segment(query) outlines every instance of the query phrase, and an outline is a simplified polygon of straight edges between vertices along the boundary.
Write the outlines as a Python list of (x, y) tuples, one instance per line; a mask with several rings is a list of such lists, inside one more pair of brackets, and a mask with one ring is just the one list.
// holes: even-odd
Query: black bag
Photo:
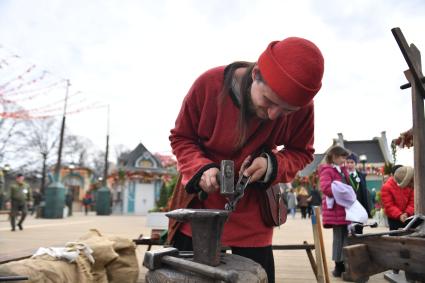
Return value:
[(260, 192), (260, 206), (261, 214), (263, 221), (266, 225), (272, 227), (281, 225), (285, 223), (287, 218), (287, 207), (285, 203), (283, 198), (283, 194), (279, 185), (277, 184), (272, 186), (267, 189)]

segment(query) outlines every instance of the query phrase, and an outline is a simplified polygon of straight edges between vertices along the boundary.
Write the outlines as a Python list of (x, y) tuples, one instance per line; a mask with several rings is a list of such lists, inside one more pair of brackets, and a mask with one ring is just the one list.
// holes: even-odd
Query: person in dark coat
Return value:
[[(367, 213), (369, 218), (371, 218), (370, 207), (369, 195), (366, 182), (366, 176), (355, 168), (358, 162), (358, 158), (356, 154), (352, 152), (346, 159), (346, 167), (349, 174), (349, 185), (351, 185), (356, 193), (357, 199), (360, 203), (365, 209)], [(358, 234), (362, 234), (363, 230), (363, 227), (359, 225), (355, 225), (357, 235)]]
[(312, 212), (315, 206), (321, 206), (322, 200), (321, 194), (320, 192), (315, 185), (313, 185), (310, 194), (308, 201), (309, 199), (309, 216), (310, 218), (313, 213)]
[(39, 208), (41, 203), (42, 197), (42, 196), (39, 189), (37, 188), (32, 192), (33, 202), (33, 206), (31, 208), (31, 214), (32, 216), (35, 212), (36, 214), (36, 219), (39, 215), (38, 216), (37, 211)]
[(68, 216), (72, 216), (73, 197), (72, 191), (68, 190), (68, 192), (65, 197), (65, 203), (68, 208)]
[(28, 211), (28, 207), (32, 207), (32, 196), (31, 187), (24, 181), (25, 177), (20, 173), (16, 176), (16, 180), (10, 187), (9, 201), (5, 205), (11, 209), (10, 215), (11, 227), (11, 231), (15, 231), (16, 219), (20, 211), (21, 216), (17, 224), (19, 230), (23, 230), (23, 223), (26, 217)]
[(83, 199), (83, 203), (85, 214), (86, 215), (88, 215), (89, 210), (90, 212), (90, 207), (92, 203), (92, 196), (90, 192), (86, 192), (86, 193)]

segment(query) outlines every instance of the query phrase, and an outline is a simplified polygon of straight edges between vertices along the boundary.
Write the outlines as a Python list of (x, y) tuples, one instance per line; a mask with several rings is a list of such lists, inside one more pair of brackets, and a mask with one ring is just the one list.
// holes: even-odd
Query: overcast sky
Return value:
[[(398, 87), (406, 82), (403, 72), (407, 67), (390, 29), (400, 27), (409, 43), (413, 43), (425, 53), (425, 1), (366, 0), (360, 1), (208, 0), (152, 0), (146, 1), (66, 0), (0, 0), (0, 44), (23, 58), (40, 66), (57, 76), (71, 80), (71, 92), (79, 91), (89, 100), (111, 105), (111, 145), (123, 144), (132, 149), (141, 141), (151, 152), (171, 152), (168, 137), (184, 97), (194, 80), (205, 70), (237, 60), (255, 61), (270, 41), (292, 36), (306, 37), (318, 45), (325, 57), (325, 71), (322, 89), (315, 98), (316, 152), (321, 153), (328, 148), (339, 132), (348, 140), (369, 140), (386, 130), (389, 141), (410, 128), (412, 123), (410, 90), (401, 91)], [(69, 116), (68, 124), (72, 132), (89, 138), (103, 149), (106, 129), (106, 109), (99, 109)], [(411, 151), (400, 150), (399, 162), (411, 163)]]

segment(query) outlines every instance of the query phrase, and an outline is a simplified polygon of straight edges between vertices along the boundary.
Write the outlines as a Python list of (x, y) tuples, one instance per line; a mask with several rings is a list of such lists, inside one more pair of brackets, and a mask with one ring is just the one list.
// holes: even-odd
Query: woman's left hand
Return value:
[(262, 178), (263, 178), (267, 170), (268, 162), (267, 158), (263, 157), (256, 157), (252, 162), (249, 167), (246, 168), (243, 173), (246, 176), (251, 176), (250, 183), (252, 183), (258, 181)]

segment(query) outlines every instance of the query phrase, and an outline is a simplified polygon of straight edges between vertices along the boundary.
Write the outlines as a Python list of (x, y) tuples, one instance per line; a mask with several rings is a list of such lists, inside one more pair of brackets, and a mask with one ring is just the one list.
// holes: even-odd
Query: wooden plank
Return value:
[[(420, 55), (419, 57), (419, 62), (417, 54), (418, 50), (414, 44), (410, 44), (410, 48), (403, 34), (399, 28), (393, 28), (391, 30), (408, 65), (410, 70), (412, 71), (412, 75), (418, 89), (418, 93), (425, 99), (425, 90), (423, 85), (421, 81), (422, 77), (423, 77), (422, 72), (420, 65)], [(409, 81), (412, 85), (413, 86), (412, 82)]]
[[(425, 274), (424, 264), (425, 260), (425, 239), (416, 237), (398, 236), (383, 236), (381, 237), (375, 237), (358, 239), (354, 238), (349, 238), (349, 244), (362, 244), (367, 245), (368, 256), (368, 260), (374, 264), (383, 268), (382, 270), (393, 269), (400, 269), (414, 273), (421, 272)], [(346, 247), (351, 248), (350, 253), (355, 247)], [(361, 271), (354, 270), (354, 272), (359, 272)], [(356, 253), (360, 253), (360, 251), (355, 251)], [(354, 266), (349, 268), (353, 270)]]
[(303, 244), (297, 245), (298, 244), (290, 245), (272, 245), (272, 249), (275, 250), (310, 250), (315, 249), (315, 245), (305, 243), (307, 244)]
[[(317, 281), (318, 276), (317, 265), (312, 254), (311, 249), (306, 249), (306, 252), (309, 260), (313, 271), (316, 278)], [(304, 241), (304, 244), (307, 245), (307, 243), (308, 242)]]
[(325, 282), (328, 283), (330, 282), (328, 266), (327, 267), (327, 262), (325, 248), (322, 229), (321, 215), (321, 211), (320, 207), (315, 207), (315, 215), (317, 226), (319, 242), (320, 242), (320, 247), (322, 251), (322, 263), (323, 265)]
[(317, 207), (313, 207), (313, 211), (314, 213), (311, 218), (312, 222), (313, 236), (314, 241), (316, 258), (317, 270), (316, 278), (319, 283), (329, 282), (329, 278), (326, 261), (325, 249), (323, 241), (323, 236), (321, 232), (321, 225), (320, 214), (321, 216), (320, 207), (315, 206)]
[(369, 253), (368, 246), (365, 244), (355, 244), (357, 245), (346, 246), (343, 250), (345, 261), (350, 264), (345, 266), (348, 268), (344, 271), (348, 274), (351, 279), (357, 282), (359, 279), (368, 277), (370, 275), (385, 271), (387, 268), (382, 267), (376, 262), (371, 260), (371, 257)]

